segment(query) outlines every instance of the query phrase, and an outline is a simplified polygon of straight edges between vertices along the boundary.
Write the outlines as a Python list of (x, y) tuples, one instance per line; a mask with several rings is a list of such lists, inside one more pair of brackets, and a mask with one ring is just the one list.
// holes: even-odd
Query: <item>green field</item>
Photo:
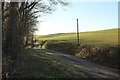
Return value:
[[(117, 46), (118, 42), (118, 32), (119, 34), (118, 29), (120, 30), (120, 28), (113, 28), (115, 29), (110, 29), (97, 31), (85, 32), (81, 32), (80, 35), (80, 43), (84, 44), (95, 45), (99, 46), (100, 45), (108, 45)], [(55, 40), (59, 41), (72, 42), (77, 43), (77, 34), (75, 33), (59, 33), (57, 34), (53, 34), (42, 36), (36, 36), (38, 40)]]

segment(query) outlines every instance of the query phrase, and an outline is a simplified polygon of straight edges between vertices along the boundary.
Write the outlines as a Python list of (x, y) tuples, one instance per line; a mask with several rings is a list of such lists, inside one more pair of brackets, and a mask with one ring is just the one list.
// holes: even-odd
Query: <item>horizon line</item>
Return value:
[[(60, 33), (53, 33), (41, 35), (39, 33), (38, 35), (36, 34), (35, 36), (43, 36), (56, 34), (61, 34), (72, 33), (76, 33), (78, 32), (62, 32)], [(98, 31), (106, 30), (115, 29), (119, 29), (120, 27), (116, 27), (118, 28), (112, 28), (104, 29), (94, 30), (86, 31), (82, 31), (80, 32), (79, 30), (79, 33), (87, 32), (91, 32)]]

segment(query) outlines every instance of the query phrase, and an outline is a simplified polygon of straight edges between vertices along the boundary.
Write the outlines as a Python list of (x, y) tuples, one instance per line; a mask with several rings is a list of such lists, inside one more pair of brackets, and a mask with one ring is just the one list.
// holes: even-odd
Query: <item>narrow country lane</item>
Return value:
[(84, 59), (81, 59), (71, 55), (64, 54), (62, 53), (49, 50), (41, 50), (43, 51), (47, 54), (54, 56), (59, 59), (67, 63), (72, 64), (78, 68), (89, 76), (93, 78), (119, 78), (118, 70), (116, 69), (110, 68), (97, 64)]

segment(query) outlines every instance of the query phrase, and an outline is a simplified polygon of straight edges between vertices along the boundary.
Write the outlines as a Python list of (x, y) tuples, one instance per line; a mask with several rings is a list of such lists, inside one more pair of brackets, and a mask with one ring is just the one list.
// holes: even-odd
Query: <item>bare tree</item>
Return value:
[(12, 56), (14, 60), (15, 59), (16, 59), (19, 53), (17, 52), (21, 52), (24, 47), (24, 37), (28, 36), (29, 34), (33, 35), (34, 31), (37, 30), (36, 25), (38, 23), (37, 18), (42, 16), (43, 15), (49, 14), (53, 12), (56, 8), (56, 5), (61, 4), (61, 5), (65, 5), (69, 4), (60, 0), (47, 0), (46, 2), (43, 0), (34, 0), (34, 2), (28, 2), (27, 0), (24, 2), (17, 2), (3, 3), (2, 5), (3, 13), (2, 11), (3, 21), (3, 40), (4, 44), (3, 42), (4, 47), (3, 51), (7, 54)]

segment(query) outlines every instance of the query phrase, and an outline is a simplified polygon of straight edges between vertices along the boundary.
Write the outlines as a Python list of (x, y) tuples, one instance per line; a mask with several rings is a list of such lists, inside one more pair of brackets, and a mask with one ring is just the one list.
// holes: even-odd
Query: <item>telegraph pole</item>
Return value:
[(35, 43), (36, 41), (36, 31), (35, 34), (34, 38), (35, 36)]
[(79, 44), (79, 30), (78, 19), (77, 20), (77, 36), (78, 46)]

